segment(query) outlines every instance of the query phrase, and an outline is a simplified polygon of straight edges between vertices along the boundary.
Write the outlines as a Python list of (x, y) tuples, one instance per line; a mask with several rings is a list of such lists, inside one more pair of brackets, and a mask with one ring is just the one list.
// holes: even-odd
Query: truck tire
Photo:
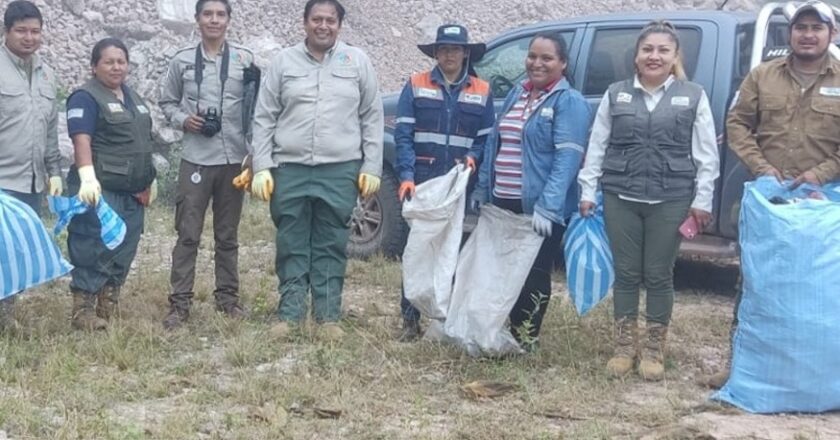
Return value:
[(398, 183), (392, 172), (386, 168), (383, 173), (379, 191), (373, 196), (367, 199), (358, 198), (351, 218), (350, 235), (347, 251), (349, 256), (355, 258), (365, 259), (377, 254), (381, 254), (390, 258), (396, 258), (401, 255), (407, 238), (408, 227), (401, 215), (401, 203), (398, 198)]

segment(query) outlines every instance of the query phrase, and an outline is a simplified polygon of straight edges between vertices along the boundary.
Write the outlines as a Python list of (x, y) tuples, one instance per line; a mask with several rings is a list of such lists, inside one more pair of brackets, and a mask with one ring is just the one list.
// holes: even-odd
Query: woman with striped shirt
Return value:
[(566, 220), (577, 207), (578, 195), (576, 176), (582, 162), (590, 118), (589, 106), (580, 93), (573, 89), (565, 76), (567, 53), (565, 42), (559, 34), (540, 33), (531, 40), (525, 64), (527, 79), (517, 86), (508, 94), (493, 131), (488, 137), (479, 174), (479, 183), (472, 196), (471, 204), (475, 209), (487, 202), (516, 213), (531, 215), (534, 231), (545, 239), (518, 299), (510, 313), (510, 323), (514, 336), (527, 350), (535, 350), (542, 321), (551, 293), (551, 273), (555, 258), (560, 252), (562, 236)]

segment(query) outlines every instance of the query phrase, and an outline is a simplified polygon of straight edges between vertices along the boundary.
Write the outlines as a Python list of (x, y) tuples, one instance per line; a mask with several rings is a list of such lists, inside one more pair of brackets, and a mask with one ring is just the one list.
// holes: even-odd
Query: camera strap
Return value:
[[(195, 80), (197, 87), (196, 112), (200, 114), (199, 104), (201, 95), (201, 85), (203, 81), (203, 76), (204, 64), (203, 53), (201, 43), (199, 43), (195, 52)], [(221, 66), (219, 74), (219, 79), (221, 83), (219, 113), (221, 115), (223, 107), (225, 84), (228, 77), (230, 52), (228, 43), (225, 41), (222, 56)]]

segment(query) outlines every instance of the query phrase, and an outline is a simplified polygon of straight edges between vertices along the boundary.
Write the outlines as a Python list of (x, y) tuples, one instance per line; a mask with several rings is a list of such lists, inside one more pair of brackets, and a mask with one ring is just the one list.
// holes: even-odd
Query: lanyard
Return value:
[[(203, 81), (203, 75), (204, 65), (203, 52), (200, 44), (196, 47), (195, 56), (195, 80), (197, 87), (196, 112), (200, 114), (199, 104), (201, 95), (201, 85)], [(225, 43), (222, 55), (221, 70), (219, 73), (219, 79), (221, 83), (221, 95), (219, 107), (219, 116), (221, 114), (224, 98), (225, 83), (228, 77), (230, 52), (228, 43)]]

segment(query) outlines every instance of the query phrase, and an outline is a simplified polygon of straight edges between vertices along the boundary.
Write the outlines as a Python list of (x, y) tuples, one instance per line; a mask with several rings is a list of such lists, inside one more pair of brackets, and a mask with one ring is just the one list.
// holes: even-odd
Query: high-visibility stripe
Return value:
[(447, 140), (447, 135), (438, 133), (426, 132), (415, 132), (414, 137), (414, 141), (417, 143), (434, 143), (443, 146), (447, 146), (470, 148), (474, 141), (472, 138), (454, 135), (449, 135)]
[(396, 124), (397, 123), (414, 124), (415, 124), (416, 120), (415, 118), (411, 117), (399, 117), (395, 119)]
[(493, 131), (493, 127), (487, 127), (489, 128), (482, 129), (478, 131), (476, 135), (477, 137), (486, 135)]
[(565, 143), (561, 143), (555, 144), (555, 148), (559, 150), (560, 149), (562, 149), (567, 148), (572, 149), (581, 153), (584, 153), (584, 148), (581, 146), (577, 144), (570, 142), (563, 142)]

